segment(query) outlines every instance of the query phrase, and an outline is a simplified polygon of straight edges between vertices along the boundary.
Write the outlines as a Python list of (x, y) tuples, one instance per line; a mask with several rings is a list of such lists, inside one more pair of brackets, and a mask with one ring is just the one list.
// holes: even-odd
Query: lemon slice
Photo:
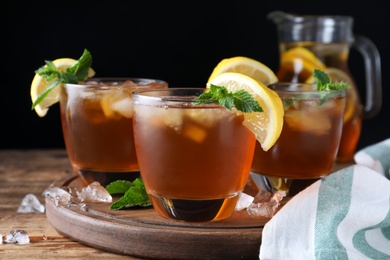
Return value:
[(300, 61), (302, 62), (303, 69), (304, 69), (311, 72), (315, 69), (317, 69), (324, 70), (326, 67), (324, 63), (319, 59), (316, 56), (316, 55), (307, 49), (302, 47), (296, 47), (284, 52), (281, 56), (281, 66), (283, 67), (284, 62), (285, 63), (292, 63)]
[[(344, 115), (344, 122), (345, 122), (349, 121), (352, 117), (354, 113), (356, 104), (357, 104), (358, 100), (358, 95), (355, 88), (352, 87), (356, 84), (354, 84), (354, 82), (350, 76), (345, 72), (337, 68), (330, 67), (330, 68), (325, 69), (324, 71), (329, 77), (332, 81), (339, 82), (344, 82), (350, 85), (351, 87), (347, 89), (347, 94), (345, 110)], [(315, 80), (313, 76), (306, 80), (307, 83), (315, 83)]]
[(253, 78), (254, 79), (259, 81), (266, 85), (277, 82), (278, 79), (272, 70), (268, 67), (262, 63), (256, 60), (246, 57), (240, 56), (224, 59), (217, 64), (210, 76), (208, 80), (209, 81), (213, 80), (217, 76), (222, 73), (229, 72), (236, 72), (244, 74)]
[[(56, 87), (50, 92), (48, 94), (41, 102), (34, 107), (35, 111), (40, 117), (44, 117), (47, 113), (49, 107), (59, 101), (60, 93), (60, 88)], [(51, 82), (49, 82), (44, 78), (37, 74), (36, 73), (31, 84), (30, 91), (31, 98), (33, 103), (45, 89), (49, 86)], [(61, 58), (53, 61), (53, 63), (59, 71), (64, 71), (68, 68), (72, 66), (78, 61), (70, 58)], [(90, 68), (88, 73), (87, 78), (95, 76), (95, 71), (91, 68)]]
[(281, 190), (286, 192), (287, 194), (289, 191), (290, 187), (292, 183), (292, 179), (287, 179), (276, 177), (267, 176), (267, 179), (272, 187), (273, 188), (278, 191)]
[(260, 105), (263, 109), (263, 112), (259, 112), (243, 113), (244, 117), (244, 121), (243, 123), (248, 129), (254, 133), (263, 150), (266, 151), (272, 147), (280, 136), (282, 130), (284, 111), (282, 102), (280, 98), (276, 93), (261, 82), (241, 73), (233, 72), (225, 72), (213, 78), (207, 83), (207, 88), (211, 85), (224, 86), (230, 91), (234, 92), (238, 90), (243, 89), (253, 96), (253, 97)]

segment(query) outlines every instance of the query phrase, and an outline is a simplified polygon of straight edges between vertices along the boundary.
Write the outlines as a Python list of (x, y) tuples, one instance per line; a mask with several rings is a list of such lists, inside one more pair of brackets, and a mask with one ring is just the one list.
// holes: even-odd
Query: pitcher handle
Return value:
[(351, 47), (357, 49), (362, 56), (364, 60), (366, 81), (366, 98), (364, 106), (363, 117), (366, 119), (372, 118), (380, 112), (382, 104), (382, 93), (381, 70), (381, 64), (380, 55), (378, 50), (374, 43), (369, 39), (363, 36), (359, 35), (354, 35), (355, 39)]

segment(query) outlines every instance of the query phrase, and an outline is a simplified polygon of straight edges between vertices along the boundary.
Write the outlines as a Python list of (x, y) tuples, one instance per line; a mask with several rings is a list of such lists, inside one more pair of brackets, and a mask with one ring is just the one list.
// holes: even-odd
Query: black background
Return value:
[[(30, 86), (35, 70), (44, 65), (44, 61), (65, 57), (78, 59), (86, 47), (93, 56), (93, 67), (98, 76), (159, 78), (168, 81), (171, 87), (203, 87), (216, 64), (222, 59), (239, 55), (246, 56), (259, 60), (276, 72), (279, 63), (278, 42), (275, 25), (266, 18), (267, 13), (276, 10), (304, 14), (349, 15), (354, 18), (353, 32), (369, 37), (376, 45), (381, 55), (382, 68), (383, 102), (382, 110), (376, 118), (364, 120), (362, 134), (358, 148), (389, 138), (390, 88), (389, 58), (390, 8), (386, 5), (380, 5), (371, 0), (369, 4), (344, 4), (340, 1), (323, 1), (319, 5), (313, 1), (292, 1), (288, 4), (275, 1), (154, 1), (63, 1), (59, 2), (33, 1), (19, 1), (2, 1), (0, 5), (1, 40), (0, 85), (1, 90), (0, 149), (64, 148), (61, 128), (58, 104), (52, 106), (45, 117), (40, 118), (31, 109)], [(360, 89), (363, 101), (365, 97), (365, 84), (363, 59), (356, 51), (351, 50), (349, 62), (350, 69)]]

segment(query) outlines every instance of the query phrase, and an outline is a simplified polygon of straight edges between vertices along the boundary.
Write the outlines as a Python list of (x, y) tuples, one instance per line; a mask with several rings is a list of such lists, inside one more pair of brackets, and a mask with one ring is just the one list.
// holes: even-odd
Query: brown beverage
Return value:
[(293, 43), (280, 43), (281, 53), (281, 60), (279, 69), (277, 75), (279, 81), (306, 82), (313, 82), (312, 74), (314, 69), (318, 69), (325, 70), (331, 79), (335, 81), (344, 81), (352, 86), (347, 91), (346, 108), (344, 118), (343, 130), (337, 157), (337, 161), (344, 162), (352, 160), (361, 133), (362, 115), (362, 107), (360, 103), (356, 85), (351, 76), (347, 64), (347, 60), (349, 52), (349, 47), (348, 43), (336, 43), (322, 44), (310, 42), (295, 42)]
[[(380, 110), (382, 102), (380, 55), (374, 43), (367, 37), (353, 33), (353, 17), (336, 15), (315, 15), (311, 14), (303, 15), (273, 11), (266, 16), (277, 25), (278, 44), (280, 57), (280, 64), (279, 69), (276, 73), (280, 81), (296, 82), (303, 83), (312, 81), (312, 74), (314, 69), (324, 70), (331, 79), (345, 82), (352, 86), (347, 92), (346, 110), (344, 116), (344, 125), (339, 149), (337, 157), (337, 162), (352, 162), (359, 139), (363, 118), (367, 119), (376, 116)], [(348, 64), (349, 54), (352, 49), (363, 58), (365, 83), (360, 82), (365, 89), (365, 103), (361, 103), (358, 95), (359, 91), (349, 70)]]
[[(269, 177), (276, 177), (282, 179), (314, 179), (329, 175), (334, 164), (340, 141), (343, 122), (343, 116), (345, 105), (345, 91), (331, 91), (326, 102), (319, 105), (320, 95), (315, 89), (315, 85), (286, 83), (277, 83), (269, 85), (281, 98), (283, 102), (285, 110), (283, 128), (280, 136), (273, 147), (266, 152), (257, 143), (251, 171)], [(274, 185), (282, 185), (282, 183), (277, 184), (275, 181)]]
[(134, 145), (132, 121), (132, 91), (145, 88), (167, 88), (168, 84), (164, 81), (145, 79), (92, 79), (82, 84), (67, 84), (63, 87), (60, 97), (61, 119), (64, 138), (68, 156), (75, 171), (85, 185), (98, 181), (104, 186), (111, 182), (119, 179), (124, 180), (133, 180), (139, 176), (139, 168)]
[(134, 94), (134, 132), (136, 147), (142, 178), (150, 198), (156, 211), (163, 217), (187, 221), (211, 221), (227, 218), (232, 214), (240, 194), (244, 188), (249, 174), (256, 141), (255, 136), (242, 123), (244, 117), (216, 104), (193, 105), (192, 99), (202, 93), (205, 89), (173, 89)]

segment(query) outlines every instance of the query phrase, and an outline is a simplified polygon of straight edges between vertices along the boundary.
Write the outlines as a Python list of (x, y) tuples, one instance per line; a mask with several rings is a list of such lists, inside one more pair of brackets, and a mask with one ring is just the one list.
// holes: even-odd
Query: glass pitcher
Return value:
[[(352, 87), (347, 92), (347, 99), (344, 117), (344, 125), (337, 158), (337, 162), (347, 162), (352, 160), (358, 143), (361, 131), (362, 119), (375, 117), (380, 111), (382, 103), (381, 68), (379, 52), (373, 42), (366, 37), (353, 34), (352, 30), (353, 24), (353, 18), (349, 16), (332, 16), (300, 15), (290, 14), (279, 11), (275, 11), (268, 14), (268, 19), (274, 22), (277, 28), (280, 59), (279, 68), (276, 74), (280, 81), (303, 82), (314, 82), (313, 75), (314, 68), (324, 70), (332, 80), (348, 82)], [(366, 98), (364, 106), (361, 102), (358, 89), (348, 67), (348, 60), (350, 48), (354, 48), (363, 56), (365, 68), (366, 90)]]

